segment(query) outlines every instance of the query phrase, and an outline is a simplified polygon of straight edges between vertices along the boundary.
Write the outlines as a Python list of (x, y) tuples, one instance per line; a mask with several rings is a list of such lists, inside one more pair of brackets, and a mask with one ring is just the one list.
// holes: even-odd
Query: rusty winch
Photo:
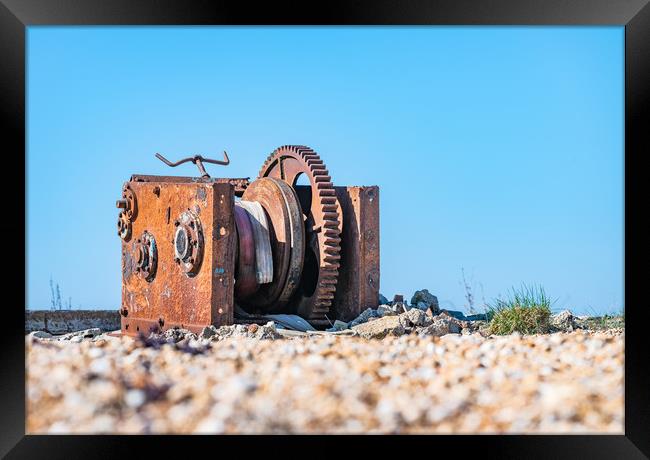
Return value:
[[(204, 163), (227, 165), (230, 161), (225, 151), (223, 160), (208, 159), (198, 155), (172, 163), (159, 154), (158, 158), (172, 167), (191, 161), (199, 168), (202, 177), (135, 175), (123, 186), (117, 225), (122, 244), (122, 332), (131, 335), (180, 327), (199, 333), (205, 326), (268, 321), (264, 314), (279, 313), (298, 314), (317, 328), (329, 327), (335, 320), (350, 321), (366, 308), (378, 306), (379, 286), (379, 191), (377, 186), (335, 186), (323, 161), (316, 152), (305, 146), (286, 145), (270, 153), (253, 183), (247, 178), (212, 178), (205, 170)], [(301, 175), (308, 179), (309, 185), (296, 185)], [(235, 315), (236, 310), (246, 314)]]

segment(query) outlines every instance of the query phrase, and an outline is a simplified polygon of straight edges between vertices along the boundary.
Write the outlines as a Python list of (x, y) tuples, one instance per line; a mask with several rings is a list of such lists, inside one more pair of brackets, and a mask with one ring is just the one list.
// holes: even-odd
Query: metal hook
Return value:
[(204, 158), (200, 155), (195, 155), (195, 156), (182, 159), (174, 163), (170, 161), (163, 157), (160, 153), (156, 153), (155, 156), (167, 165), (171, 167), (175, 167), (186, 162), (192, 162), (198, 167), (202, 178), (210, 178), (210, 176), (205, 169), (203, 165), (203, 162), (220, 165), (228, 165), (230, 162), (229, 158), (225, 150), (223, 152), (224, 156), (224, 160), (219, 160)]

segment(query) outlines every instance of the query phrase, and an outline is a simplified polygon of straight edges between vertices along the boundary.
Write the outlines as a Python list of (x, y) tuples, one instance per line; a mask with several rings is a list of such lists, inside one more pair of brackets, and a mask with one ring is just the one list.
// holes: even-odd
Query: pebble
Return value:
[[(368, 340), (359, 336), (308, 335), (284, 339), (259, 339), (273, 333), (274, 325), (268, 324), (251, 333), (248, 327), (230, 327), (227, 338), (216, 333), (208, 338), (212, 346), (199, 353), (192, 353), (172, 342), (156, 348), (126, 337), (99, 342), (38, 339), (26, 336), (27, 366), (27, 433), (32, 434), (59, 433), (248, 433), (252, 434), (321, 433), (623, 433), (624, 334), (621, 330), (564, 332), (548, 335), (484, 337), (477, 333), (466, 335), (448, 334), (443, 337), (387, 334), (382, 340)], [(392, 326), (406, 328), (404, 316), (386, 316), (356, 327), (377, 327), (382, 321), (395, 322)], [(435, 317), (436, 321), (453, 322), (453, 317)]]
[(128, 407), (135, 408), (140, 407), (146, 400), (146, 394), (141, 390), (136, 389), (134, 390), (130, 390), (126, 393), (125, 398), (125, 402)]

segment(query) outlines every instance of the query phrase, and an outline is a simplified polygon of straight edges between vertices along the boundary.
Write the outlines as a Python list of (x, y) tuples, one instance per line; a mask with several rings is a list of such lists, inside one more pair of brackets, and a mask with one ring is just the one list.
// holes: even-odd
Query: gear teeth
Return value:
[(335, 276), (338, 276), (338, 272), (339, 264), (337, 263), (332, 263), (325, 266), (321, 266), (320, 268), (321, 272), (323, 270), (329, 270), (335, 274)]
[(318, 247), (320, 254), (319, 278), (316, 291), (310, 300), (311, 313), (309, 320), (324, 320), (331, 306), (338, 279), (340, 263), (341, 240), (340, 235), (340, 205), (337, 200), (335, 190), (329, 172), (320, 156), (312, 149), (303, 145), (284, 145), (271, 153), (260, 170), (259, 177), (265, 177), (277, 164), (278, 157), (284, 155), (292, 156), (304, 163), (304, 172), (309, 176), (313, 188), (317, 191), (318, 203), (312, 203), (312, 209), (317, 209), (322, 218), (318, 224), (323, 228), (322, 235), (318, 237)]

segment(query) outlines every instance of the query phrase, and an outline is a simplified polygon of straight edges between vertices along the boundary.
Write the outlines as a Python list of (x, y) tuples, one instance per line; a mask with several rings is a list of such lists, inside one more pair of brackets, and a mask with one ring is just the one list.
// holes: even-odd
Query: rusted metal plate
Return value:
[(379, 252), (379, 188), (375, 186), (350, 186), (346, 187), (335, 187), (337, 197), (342, 207), (343, 221), (343, 232), (341, 238), (341, 263), (333, 307), (328, 316), (343, 321), (349, 321), (355, 318), (364, 310), (369, 307), (376, 308), (379, 302), (379, 283), (380, 279)]
[[(233, 302), (235, 243), (236, 233), (233, 213), (234, 201), (233, 185), (227, 182), (205, 181), (168, 181), (166, 177), (147, 176), (147, 181), (130, 181), (130, 186), (138, 200), (138, 215), (132, 222), (132, 238), (128, 241), (122, 241), (122, 331), (128, 335), (136, 335), (140, 332), (146, 333), (153, 329), (165, 330), (175, 326), (197, 331), (210, 324), (221, 325), (233, 323)], [(176, 230), (174, 223), (182, 213), (189, 210), (199, 219), (203, 236), (203, 255), (197, 272), (186, 273), (175, 260), (174, 238)], [(149, 280), (136, 273), (138, 252), (136, 245), (137, 240), (145, 231), (155, 238), (157, 249), (157, 268), (155, 276)]]
[(234, 186), (236, 196), (241, 196), (250, 183), (249, 178), (209, 178), (185, 176), (160, 176), (135, 174), (137, 175), (132, 175), (130, 180), (133, 182), (154, 182), (177, 183), (228, 183)]

